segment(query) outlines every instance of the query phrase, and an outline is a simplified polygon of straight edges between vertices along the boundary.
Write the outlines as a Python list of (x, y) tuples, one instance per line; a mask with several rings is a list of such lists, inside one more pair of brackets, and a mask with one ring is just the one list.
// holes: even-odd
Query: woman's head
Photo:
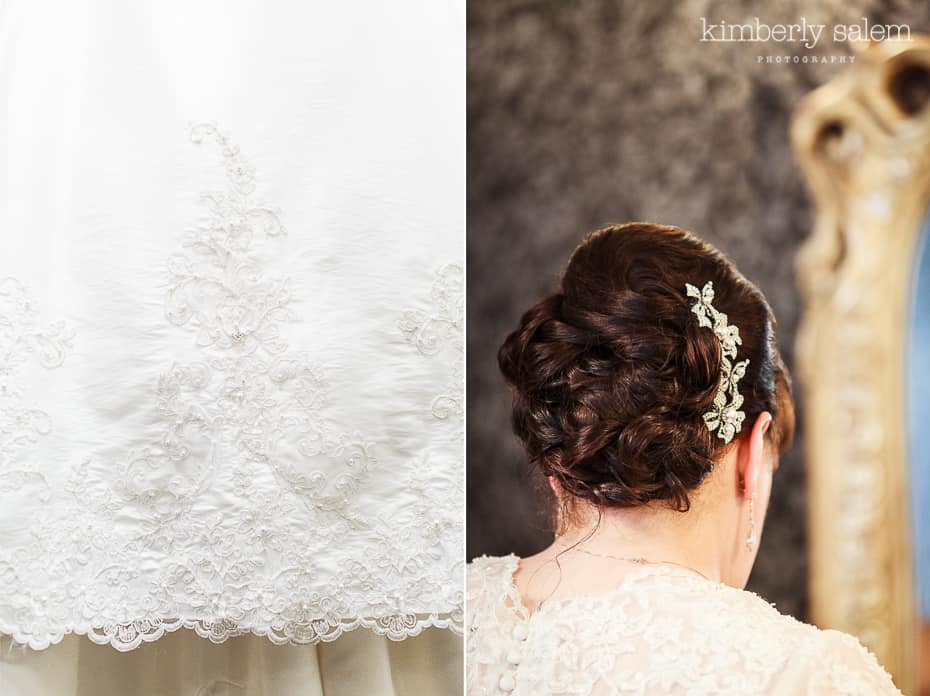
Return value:
[(633, 223), (595, 231), (573, 253), (563, 276), (560, 291), (540, 300), (525, 313), (518, 328), (507, 337), (498, 354), (500, 367), (513, 392), (513, 427), (535, 465), (558, 483), (566, 503), (584, 501), (602, 508), (628, 508), (659, 503), (683, 512), (730, 445), (709, 429), (703, 415), (712, 410), (721, 375), (721, 344), (713, 331), (701, 325), (692, 310), (695, 299), (686, 295), (686, 283), (701, 288), (711, 281), (715, 294), (713, 304), (741, 334), (736, 361), (750, 360), (738, 385), (746, 418), (734, 441), (747, 437), (760, 414), (771, 413), (772, 421), (765, 434), (766, 448), (777, 456), (791, 441), (794, 425), (790, 380), (775, 343), (774, 319), (764, 296), (718, 250), (684, 230), (647, 223)]

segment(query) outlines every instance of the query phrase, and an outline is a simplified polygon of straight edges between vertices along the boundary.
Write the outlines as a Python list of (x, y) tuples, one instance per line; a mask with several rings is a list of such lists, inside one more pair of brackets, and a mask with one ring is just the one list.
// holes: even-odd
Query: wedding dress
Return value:
[(598, 596), (581, 596), (544, 602), (535, 612), (529, 613), (512, 581), (519, 559), (514, 556), (484, 557), (472, 561), (467, 572), (467, 691), (470, 696), (582, 696), (684, 694), (767, 694), (791, 696), (806, 694), (873, 696), (899, 693), (886, 673), (854, 637), (834, 631), (822, 631), (784, 615), (756, 595), (705, 579), (688, 570), (665, 565), (639, 566), (612, 591)]
[(244, 633), (274, 644), (309, 645), (331, 641), (356, 628), (398, 641), (434, 628), (462, 632), (463, 236), (464, 144), (464, 4), (430, 0), (352, 7), (338, 3), (46, 1), (8, 0), (0, 4), (0, 153), (0, 608), (0, 632), (35, 651), (55, 646), (71, 633), (126, 652), (182, 629), (217, 644)]

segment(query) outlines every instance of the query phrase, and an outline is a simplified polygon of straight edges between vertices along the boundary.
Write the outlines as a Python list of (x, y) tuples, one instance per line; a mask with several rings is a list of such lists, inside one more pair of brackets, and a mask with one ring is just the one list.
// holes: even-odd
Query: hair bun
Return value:
[(719, 305), (741, 329), (744, 340), (739, 352), (752, 357), (751, 370), (744, 379), (747, 416), (778, 409), (774, 373), (783, 369), (772, 339), (771, 314), (760, 292), (734, 270), (731, 263), (711, 247), (683, 230), (646, 224), (634, 224), (600, 230), (577, 248), (562, 279), (562, 292), (545, 297), (530, 308), (500, 348), (497, 360), (513, 394), (513, 427), (531, 459), (546, 476), (556, 476), (567, 493), (599, 505), (629, 507), (661, 500), (682, 511), (689, 507), (689, 496), (713, 469), (714, 460), (723, 444), (709, 432), (702, 416), (712, 407), (720, 376), (721, 349), (714, 333), (698, 325), (684, 291), (685, 283), (714, 281)]

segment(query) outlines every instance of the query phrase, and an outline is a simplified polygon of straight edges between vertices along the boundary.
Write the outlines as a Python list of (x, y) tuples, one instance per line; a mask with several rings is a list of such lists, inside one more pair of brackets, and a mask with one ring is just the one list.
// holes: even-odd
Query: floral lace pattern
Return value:
[[(287, 325), (299, 322), (292, 279), (275, 274), (269, 267), (287, 234), (279, 212), (256, 199), (256, 171), (227, 136), (210, 123), (192, 127), (191, 141), (220, 151), (226, 188), (203, 194), (206, 217), (182, 237), (180, 249), (168, 258), (164, 315), (176, 337), (195, 346), (198, 359), (171, 363), (153, 386), (152, 420), (161, 434), (115, 460), (100, 455), (83, 457), (49, 506), (59, 515), (34, 520), (27, 544), (0, 547), (0, 631), (39, 650), (73, 632), (125, 651), (185, 627), (216, 643), (250, 631), (277, 643), (331, 641), (360, 626), (398, 641), (433, 626), (462, 631), (461, 468), (425, 443), (419, 457), (398, 465), (405, 474), (381, 473), (380, 444), (329, 417), (332, 401), (325, 370), (287, 339)], [(59, 327), (35, 333), (23, 309), (0, 325), (0, 351), (59, 357), (66, 345)], [(424, 347), (440, 319), (430, 318), (434, 325), (421, 327)], [(12, 429), (5, 411), (0, 422), (4, 439)], [(440, 311), (441, 320), (452, 322), (452, 307)], [(18, 438), (29, 440), (28, 429), (20, 425)], [(46, 425), (29, 426), (39, 435)]]
[(73, 336), (68, 333), (62, 321), (41, 329), (37, 325), (38, 307), (20, 282), (12, 278), (2, 278), (0, 282), (0, 493), (29, 491), (43, 501), (48, 500), (49, 494), (47, 483), (31, 456), (31, 448), (52, 429), (51, 417), (43, 410), (27, 405), (25, 396), (16, 383), (17, 374), (31, 358), (43, 368), (52, 369), (62, 366), (67, 352), (72, 346)]
[(456, 264), (447, 264), (438, 271), (431, 290), (432, 312), (407, 310), (397, 323), (407, 338), (423, 356), (430, 357), (442, 354), (446, 364), (451, 366), (448, 380), (442, 392), (431, 401), (431, 412), (434, 418), (444, 421), (448, 420), (460, 424), (454, 433), (461, 439), (464, 414), (463, 391), (464, 367), (464, 276), (462, 267)]
[(598, 596), (581, 596), (553, 601), (529, 615), (512, 581), (519, 559), (512, 556), (500, 558), (479, 557), (469, 566), (467, 584), (467, 689), (470, 696), (653, 694), (838, 694), (858, 695), (899, 694), (888, 675), (854, 638), (834, 631), (822, 631), (783, 615), (754, 594), (706, 580), (686, 570), (665, 566), (644, 566), (629, 574), (615, 590)]

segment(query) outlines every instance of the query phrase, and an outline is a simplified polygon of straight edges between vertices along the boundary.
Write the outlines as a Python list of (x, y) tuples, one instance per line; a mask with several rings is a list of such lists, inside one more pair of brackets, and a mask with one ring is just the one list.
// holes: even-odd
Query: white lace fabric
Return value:
[(481, 557), (470, 564), (467, 573), (466, 616), (467, 693), (471, 696), (603, 696), (619, 694), (731, 694), (814, 695), (839, 694), (861, 696), (900, 693), (872, 655), (853, 637), (834, 631), (823, 631), (784, 615), (752, 593), (708, 581), (686, 570), (667, 566), (645, 566), (630, 573), (616, 589), (601, 595), (557, 599), (529, 614), (511, 580), (519, 562), (517, 557)]
[[(463, 326), (462, 222), (449, 213), (461, 207), (460, 86), (449, 80), (463, 58), (446, 45), (460, 28), (458, 12), (438, 16), (435, 35), (421, 39), (437, 59), (424, 68), (418, 51), (387, 51), (419, 8), (394, 8), (388, 16), (269, 3), (257, 14), (249, 3), (206, 3), (195, 8), (167, 4), (61, 3), (56, 12), (13, 1), (0, 14), (3, 64), (16, 66), (0, 75), (0, 92), (13, 96), (0, 124), (0, 146), (8, 160), (0, 178), (0, 633), (40, 650), (74, 632), (125, 651), (184, 627), (217, 642), (246, 632), (278, 643), (330, 641), (360, 626), (399, 641), (432, 625), (462, 632)], [(364, 100), (382, 97), (386, 75), (407, 100), (372, 126)], [(384, 74), (358, 58), (357, 45), (370, 45)], [(198, 73), (230, 55), (250, 64)], [(46, 70), (50, 48), (73, 61)]]

